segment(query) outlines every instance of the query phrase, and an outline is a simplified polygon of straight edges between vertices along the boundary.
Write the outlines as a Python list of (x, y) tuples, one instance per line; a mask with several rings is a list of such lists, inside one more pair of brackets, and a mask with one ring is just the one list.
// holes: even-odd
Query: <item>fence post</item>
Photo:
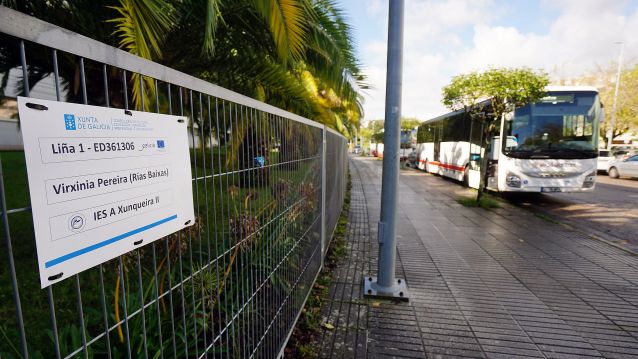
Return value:
[(404, 0), (394, 0), (389, 2), (388, 44), (387, 55), (387, 71), (386, 88), (384, 149), (381, 202), (381, 214), (378, 226), (379, 257), (378, 262), (378, 277), (366, 276), (364, 280), (364, 296), (393, 298), (403, 300), (408, 300), (408, 294), (405, 280), (395, 277), (396, 247), (396, 222), (397, 196), (399, 173), (399, 161), (398, 154), (400, 138), (401, 97), (402, 83), (403, 27)]
[(321, 259), (321, 268), (323, 268), (326, 251), (328, 244), (326, 238), (326, 230), (327, 232), (326, 223), (326, 158), (327, 151), (326, 149), (327, 142), (326, 127), (327, 126), (323, 125), (322, 133), (321, 166), (321, 246), (322, 250)]

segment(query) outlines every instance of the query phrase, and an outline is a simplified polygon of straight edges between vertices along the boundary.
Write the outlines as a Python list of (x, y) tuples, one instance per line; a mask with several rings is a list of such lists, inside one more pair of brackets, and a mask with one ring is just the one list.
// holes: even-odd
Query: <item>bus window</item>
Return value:
[(433, 125), (434, 139), (434, 154), (433, 156), (435, 161), (439, 161), (440, 159), (440, 142), (443, 140), (441, 136), (441, 123), (437, 123)]
[(516, 145), (507, 140), (502, 149), (508, 156), (520, 158), (530, 158), (534, 156), (569, 158), (592, 158), (597, 155), (598, 125), (601, 111), (598, 96), (595, 92), (579, 92), (577, 93), (551, 93), (540, 101), (516, 109), (513, 120), (505, 122), (504, 135), (517, 137)]

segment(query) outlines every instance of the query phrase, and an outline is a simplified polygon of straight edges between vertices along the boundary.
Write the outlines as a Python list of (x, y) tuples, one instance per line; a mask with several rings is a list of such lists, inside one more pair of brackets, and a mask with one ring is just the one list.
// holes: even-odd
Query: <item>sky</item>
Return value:
[[(495, 67), (526, 67), (547, 72), (552, 80), (573, 78), (595, 69), (617, 63), (621, 47), (617, 42), (624, 42), (623, 67), (635, 65), (638, 61), (638, 0), (405, 0), (402, 106), (402, 116), (426, 120), (449, 111), (441, 104), (441, 90), (455, 75)], [(364, 92), (364, 121), (384, 118), (384, 113), (388, 10), (388, 0), (340, 0), (338, 3), (352, 27), (358, 55), (368, 82), (373, 88)]]

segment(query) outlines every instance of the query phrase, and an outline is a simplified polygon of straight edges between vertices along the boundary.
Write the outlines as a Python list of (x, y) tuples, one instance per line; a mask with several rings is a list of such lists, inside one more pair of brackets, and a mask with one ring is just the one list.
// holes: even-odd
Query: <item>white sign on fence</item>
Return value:
[(41, 100), (19, 97), (18, 104), (24, 145), (41, 283), (42, 288), (194, 224), (192, 185), (186, 118), (182, 117)]

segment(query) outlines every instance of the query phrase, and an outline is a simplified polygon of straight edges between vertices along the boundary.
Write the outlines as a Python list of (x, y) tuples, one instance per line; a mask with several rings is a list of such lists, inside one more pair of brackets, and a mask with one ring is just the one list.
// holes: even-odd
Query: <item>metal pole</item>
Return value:
[(618, 94), (619, 90), (621, 71), (622, 65), (622, 59), (624, 47), (624, 42), (615, 42), (621, 45), (618, 62), (618, 66), (617, 70), (615, 87), (613, 103), (611, 118), (610, 126), (607, 137), (608, 138), (607, 149), (611, 150), (612, 143), (613, 137), (613, 130), (615, 126), (616, 121), (617, 101)]
[(399, 173), (399, 161), (398, 154), (400, 138), (400, 128), (402, 81), (403, 33), (404, 0), (390, 0), (389, 6), (388, 42), (387, 59), (386, 98), (384, 133), (384, 148), (381, 201), (381, 214), (378, 226), (379, 255), (378, 264), (378, 278), (368, 277), (364, 280), (364, 295), (369, 296), (398, 298), (407, 300), (407, 288), (404, 280), (395, 278), (396, 246), (396, 222), (397, 196)]

